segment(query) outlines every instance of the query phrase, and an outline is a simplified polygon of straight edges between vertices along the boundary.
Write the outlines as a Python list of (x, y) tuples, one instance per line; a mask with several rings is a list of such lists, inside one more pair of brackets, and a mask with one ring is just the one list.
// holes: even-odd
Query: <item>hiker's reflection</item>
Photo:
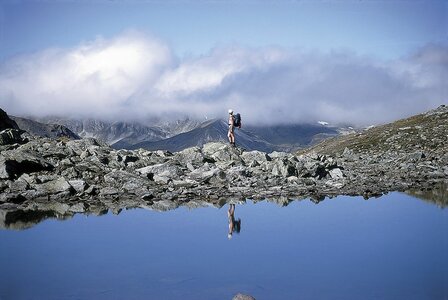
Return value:
[(231, 239), (233, 234), (233, 232), (240, 233), (241, 227), (241, 219), (235, 220), (234, 211), (235, 213), (235, 204), (231, 204), (229, 205), (228, 216), (229, 228), (228, 239)]

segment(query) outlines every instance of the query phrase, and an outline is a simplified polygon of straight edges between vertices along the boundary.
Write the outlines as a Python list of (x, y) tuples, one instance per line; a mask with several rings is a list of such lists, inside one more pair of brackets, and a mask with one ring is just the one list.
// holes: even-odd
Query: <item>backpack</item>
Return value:
[(241, 127), (241, 116), (238, 112), (236, 115), (235, 113), (234, 120), (234, 126), (237, 127)]

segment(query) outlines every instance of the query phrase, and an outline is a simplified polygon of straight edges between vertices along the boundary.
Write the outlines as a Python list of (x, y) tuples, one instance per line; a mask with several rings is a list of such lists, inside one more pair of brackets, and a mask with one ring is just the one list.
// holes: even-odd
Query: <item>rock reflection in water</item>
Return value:
[(69, 219), (73, 215), (59, 215), (54, 211), (44, 211), (34, 210), (36, 211), (28, 210), (15, 210), (11, 211), (5, 210), (0, 210), (0, 228), (5, 229), (20, 230), (27, 229), (47, 219), (51, 218), (55, 218), (63, 220)]
[[(223, 198), (212, 200), (195, 200), (183, 201), (155, 200), (147, 201), (131, 200), (127, 199), (102, 203), (95, 202), (90, 205), (82, 203), (76, 203), (72, 204), (52, 202), (53, 203), (38, 203), (25, 207), (19, 205), (9, 204), (0, 205), (0, 229), (22, 230), (30, 228), (47, 219), (67, 220), (72, 218), (75, 214), (82, 213), (80, 214), (100, 216), (106, 214), (110, 211), (117, 216), (124, 209), (130, 209), (141, 208), (149, 210), (162, 212), (176, 209), (180, 207), (185, 207), (189, 209), (194, 209), (204, 207), (210, 207), (221, 208), (226, 205), (244, 204), (247, 200), (224, 199)], [(444, 209), (448, 204), (448, 182), (444, 182), (435, 186), (430, 190), (410, 190), (405, 193), (422, 200), (436, 205)], [(282, 207), (288, 206), (291, 202), (305, 200), (303, 199), (293, 199), (286, 197), (279, 197), (271, 199), (248, 199), (255, 203), (262, 201), (274, 203)], [(307, 199), (317, 204), (329, 198), (316, 196)]]
[(441, 182), (437, 184), (431, 189), (427, 189), (421, 190), (415, 189), (407, 191), (406, 190), (406, 194), (410, 195), (422, 200), (436, 205), (444, 209), (448, 204), (448, 183), (446, 180), (445, 182)]

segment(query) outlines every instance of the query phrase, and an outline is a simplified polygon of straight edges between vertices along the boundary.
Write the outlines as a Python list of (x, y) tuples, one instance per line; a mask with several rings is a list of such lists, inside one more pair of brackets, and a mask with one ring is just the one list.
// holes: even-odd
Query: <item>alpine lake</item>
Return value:
[[(444, 184), (439, 190), (424, 192), (411, 191), (406, 193), (392, 192), (381, 197), (365, 200), (361, 197), (340, 196), (318, 202), (311, 199), (280, 201), (236, 201), (231, 199), (221, 207), (190, 205), (167, 211), (132, 209), (95, 215), (76, 214), (68, 219), (22, 217), (19, 223), (4, 223), (0, 233), (0, 299), (231, 299), (237, 293), (252, 295), (258, 300), (265, 299), (448, 299), (448, 230), (447, 188)], [(228, 211), (231, 203), (235, 204), (234, 218), (240, 221), (240, 233), (234, 232), (229, 239), (229, 222)]]

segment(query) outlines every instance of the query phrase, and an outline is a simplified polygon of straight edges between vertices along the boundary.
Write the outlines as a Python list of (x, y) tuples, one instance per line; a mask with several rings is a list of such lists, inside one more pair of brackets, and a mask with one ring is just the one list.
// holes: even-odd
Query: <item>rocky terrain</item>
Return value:
[[(12, 228), (26, 216), (28, 220), (38, 220), (51, 216), (65, 218), (77, 213), (90, 213), (101, 214), (110, 210), (116, 213), (125, 208), (140, 207), (161, 210), (172, 209), (180, 205), (194, 206), (211, 205), (221, 206), (229, 201), (270, 199), (284, 205), (288, 204), (292, 199), (310, 198), (317, 203), (327, 196), (348, 195), (361, 195), (366, 198), (379, 196), (390, 191), (424, 191), (448, 180), (448, 107), (442, 106), (437, 109), (424, 114), (355, 134), (332, 139), (300, 153), (248, 151), (240, 147), (234, 148), (223, 142), (210, 142), (201, 147), (192, 147), (178, 152), (139, 150), (116, 150), (97, 140), (90, 138), (76, 140), (35, 137), (17, 129), (4, 113), (1, 123), (6, 129), (0, 132), (0, 221), (4, 227)], [(28, 221), (23, 221), (21, 227), (27, 227)]]

